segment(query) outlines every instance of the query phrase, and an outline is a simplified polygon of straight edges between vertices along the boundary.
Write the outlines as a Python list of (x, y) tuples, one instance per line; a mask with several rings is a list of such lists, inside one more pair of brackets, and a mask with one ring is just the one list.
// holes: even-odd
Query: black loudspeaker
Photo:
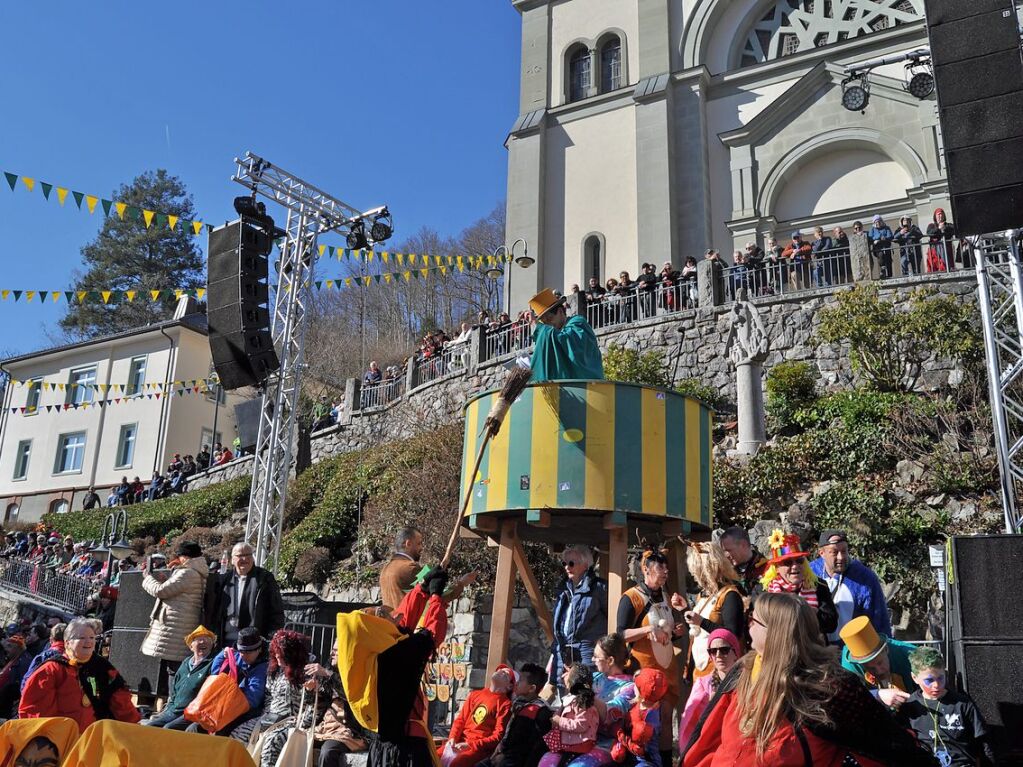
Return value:
[(209, 340), (214, 366), (223, 387), (229, 390), (261, 383), (280, 366), (272, 341), (269, 310), (268, 257), (272, 247), (272, 237), (260, 226), (243, 217), (238, 220), (215, 229), (210, 233), (208, 251), (207, 306)]
[(995, 747), (1004, 757), (1003, 764), (1023, 764), (1023, 615), (1023, 535), (955, 536), (950, 541), (950, 560), (947, 564), (947, 605), (949, 624), (949, 670), (959, 686), (972, 697), (995, 735)]
[(120, 575), (118, 600), (110, 643), (110, 661), (120, 672), (132, 690), (144, 697), (157, 691), (160, 660), (141, 654), (141, 646), (149, 626), (155, 599), (145, 592), (141, 586), (143, 572), (125, 572)]
[(235, 427), (243, 448), (250, 448), (256, 445), (258, 437), (258, 431), (262, 405), (261, 399), (250, 399), (235, 405), (234, 409), (235, 419)]
[(959, 235), (977, 235), (998, 232), (1023, 225), (1023, 73), (1018, 22), (1012, 0), (924, 0), (954, 222)]

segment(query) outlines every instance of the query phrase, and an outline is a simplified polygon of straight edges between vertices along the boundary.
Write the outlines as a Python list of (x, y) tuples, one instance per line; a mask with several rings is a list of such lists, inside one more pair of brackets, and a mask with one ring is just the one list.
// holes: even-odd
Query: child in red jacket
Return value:
[(448, 741), (437, 751), (443, 767), (472, 767), (492, 754), (500, 741), (511, 712), (511, 692), (516, 680), (515, 672), (511, 667), (502, 664), (495, 669), (488, 689), (472, 691), (463, 704), (451, 727)]
[(662, 765), (660, 754), (657, 748), (660, 729), (659, 703), (667, 691), (667, 678), (661, 670), (652, 668), (644, 668), (635, 675), (635, 682), (637, 697), (623, 723), (623, 729), (619, 732), (617, 742), (612, 746), (611, 755), (616, 763), (626, 762), (637, 767), (672, 767), (668, 765)]

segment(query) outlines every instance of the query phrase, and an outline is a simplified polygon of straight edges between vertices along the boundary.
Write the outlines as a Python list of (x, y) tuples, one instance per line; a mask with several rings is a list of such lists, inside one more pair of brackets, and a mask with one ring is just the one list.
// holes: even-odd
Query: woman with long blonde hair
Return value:
[(938, 762), (874, 699), (858, 679), (840, 666), (836, 652), (822, 644), (814, 611), (805, 601), (786, 593), (765, 593), (755, 600), (749, 629), (755, 653), (750, 653), (725, 677), (683, 754), (683, 767), (805, 767), (881, 766), (934, 767)]
[(739, 576), (723, 550), (718, 544), (709, 542), (688, 542), (687, 561), (689, 572), (700, 587), (701, 593), (699, 598), (690, 610), (680, 595), (673, 597), (673, 608), (684, 611), (684, 619), (689, 624), (691, 637), (689, 657), (686, 669), (687, 677), (694, 680), (712, 673), (714, 668), (708, 649), (710, 633), (723, 627), (740, 639), (745, 636), (745, 612), (742, 596), (737, 586)]

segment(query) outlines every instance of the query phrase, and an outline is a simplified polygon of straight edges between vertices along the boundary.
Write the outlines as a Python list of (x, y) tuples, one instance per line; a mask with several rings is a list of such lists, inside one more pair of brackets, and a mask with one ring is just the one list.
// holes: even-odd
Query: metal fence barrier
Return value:
[(85, 610), (87, 599), (99, 588), (95, 583), (87, 578), (57, 572), (54, 568), (12, 558), (3, 561), (0, 565), (0, 586), (4, 589), (62, 609), (71, 613), (79, 613)]
[(405, 387), (405, 379), (403, 375), (399, 377), (374, 383), (364, 383), (360, 389), (360, 401), (359, 406), (360, 410), (377, 407), (382, 407), (394, 401), (403, 395)]

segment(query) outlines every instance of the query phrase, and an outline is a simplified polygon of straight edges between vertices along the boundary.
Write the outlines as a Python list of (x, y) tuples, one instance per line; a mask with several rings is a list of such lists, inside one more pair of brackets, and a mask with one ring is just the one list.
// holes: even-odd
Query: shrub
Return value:
[(301, 552), (295, 565), (294, 578), (298, 583), (319, 585), (326, 584), (330, 574), (332, 562), (330, 551), (325, 547), (314, 546)]
[(827, 426), (837, 419), (841, 419), (847, 426), (852, 427), (865, 424), (887, 424), (893, 411), (921, 402), (921, 398), (912, 394), (881, 392), (865, 388), (828, 394), (801, 408), (794, 414), (794, 421), (802, 426), (807, 427), (820, 425)]
[(913, 291), (905, 309), (879, 297), (877, 285), (866, 283), (836, 294), (837, 304), (821, 310), (818, 339), (826, 343), (848, 344), (851, 367), (874, 388), (884, 392), (913, 391), (925, 361), (932, 355), (969, 366), (976, 365), (983, 353), (983, 344), (979, 333), (976, 306), (958, 301), (952, 296), (935, 295), (934, 289), (923, 288)]
[(612, 343), (602, 356), (606, 380), (649, 385), (665, 388), (671, 388), (671, 380), (664, 361), (664, 353), (660, 350), (641, 352)]
[(284, 512), (284, 529), (291, 529), (308, 516), (321, 502), (327, 487), (334, 475), (342, 464), (343, 456), (324, 460), (309, 467), (289, 483)]
[[(167, 498), (126, 507), (128, 522), (127, 538), (144, 538), (151, 536), (158, 541), (164, 538), (170, 539), (189, 527), (215, 527), (237, 510), (248, 505), (251, 477), (240, 477), (232, 480)], [(104, 523), (111, 509), (103, 508), (93, 510), (59, 514), (47, 513), (41, 521), (64, 534), (70, 534), (77, 540), (101, 538)]]
[(724, 410), (727, 406), (727, 401), (719, 392), (716, 388), (702, 383), (699, 379), (693, 378), (684, 378), (677, 383), (674, 388), (678, 393), (696, 398), (704, 402), (715, 410)]
[(766, 409), (768, 416), (781, 428), (791, 425), (797, 412), (812, 403), (816, 397), (816, 384), (818, 376), (813, 366), (804, 361), (784, 361), (774, 366), (768, 371), (766, 386), (767, 394)]

